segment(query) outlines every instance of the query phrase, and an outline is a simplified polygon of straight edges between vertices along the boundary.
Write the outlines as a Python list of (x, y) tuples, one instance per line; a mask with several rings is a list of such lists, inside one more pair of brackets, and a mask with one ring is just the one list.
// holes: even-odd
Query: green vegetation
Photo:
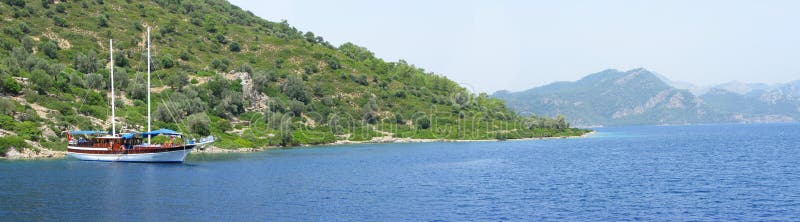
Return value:
[(19, 151), (24, 148), (29, 148), (30, 146), (25, 142), (23, 138), (16, 136), (7, 136), (3, 137), (0, 137), (0, 156), (4, 156), (10, 148), (11, 149), (16, 149)]
[[(363, 141), (389, 134), (399, 137), (442, 139), (507, 139), (531, 137), (580, 135), (586, 131), (569, 128), (567, 121), (538, 118), (543, 124), (529, 124), (530, 119), (511, 112), (502, 101), (468, 91), (445, 77), (428, 72), (404, 61), (386, 62), (365, 48), (349, 43), (336, 47), (311, 32), (302, 32), (284, 22), (269, 22), (222, 0), (146, 1), (112, 0), (97, 1), (89, 0), (34, 3), (16, 0), (0, 2), (0, 48), (0, 93), (4, 98), (0, 102), (2, 128), (15, 133), (21, 138), (39, 142), (48, 147), (59, 149), (64, 140), (58, 136), (63, 130), (108, 128), (102, 124), (110, 119), (109, 99), (108, 40), (115, 39), (115, 80), (118, 126), (127, 131), (140, 131), (146, 128), (146, 61), (143, 37), (147, 24), (152, 25), (152, 109), (155, 127), (167, 127), (187, 133), (191, 137), (214, 135), (219, 139), (215, 145), (225, 148), (322, 144), (344, 139)], [(52, 131), (57, 135), (42, 135)]]

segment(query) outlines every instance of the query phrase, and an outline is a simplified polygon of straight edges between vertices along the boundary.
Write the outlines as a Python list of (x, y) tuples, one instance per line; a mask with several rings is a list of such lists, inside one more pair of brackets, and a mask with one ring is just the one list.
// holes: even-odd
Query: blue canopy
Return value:
[(147, 136), (155, 136), (163, 134), (164, 135), (182, 135), (182, 134), (176, 131), (168, 129), (162, 129), (164, 128), (157, 130), (149, 132), (144, 132), (140, 133), (140, 135)]
[(69, 134), (74, 135), (86, 135), (103, 134), (109, 134), (108, 132), (104, 131), (97, 131), (86, 130), (82, 131), (70, 131)]
[(123, 139), (131, 139), (133, 138), (135, 134), (131, 133), (125, 133), (127, 134), (122, 134), (121, 137)]

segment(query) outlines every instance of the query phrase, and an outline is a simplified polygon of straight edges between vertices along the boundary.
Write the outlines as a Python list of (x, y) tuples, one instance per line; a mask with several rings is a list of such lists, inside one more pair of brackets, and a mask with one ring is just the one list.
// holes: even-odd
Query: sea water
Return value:
[(259, 221), (544, 221), (699, 220), (797, 220), (800, 216), (800, 124), (771, 124), (763, 125), (655, 126), (600, 128), (589, 138), (493, 142), (461, 142), (352, 145), (270, 150), (254, 153), (220, 154), (192, 154), (184, 164), (111, 163), (70, 160), (0, 161), (0, 220), (83, 220), (124, 221), (160, 220)]

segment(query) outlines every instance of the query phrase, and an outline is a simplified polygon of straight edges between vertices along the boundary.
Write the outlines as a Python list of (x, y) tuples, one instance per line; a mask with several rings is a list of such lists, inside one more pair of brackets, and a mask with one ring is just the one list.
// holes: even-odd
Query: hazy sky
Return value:
[(300, 30), (314, 32), (337, 46), (345, 42), (351, 42), (366, 47), (389, 62), (402, 59), (483, 92), (493, 92), (500, 89), (523, 90), (555, 81), (576, 80), (585, 75), (610, 68), (627, 69), (643, 67), (675, 80), (704, 85), (733, 81), (772, 83), (800, 79), (800, 1), (644, 1), (588, 1), (443, 1), (421, 0), (389, 1), (347, 0), (328, 1), (312, 0), (232, 0), (233, 4), (271, 21), (286, 20)]

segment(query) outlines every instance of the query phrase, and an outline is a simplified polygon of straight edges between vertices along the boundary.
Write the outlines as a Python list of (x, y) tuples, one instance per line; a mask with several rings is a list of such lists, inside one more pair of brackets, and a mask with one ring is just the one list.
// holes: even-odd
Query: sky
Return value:
[(800, 1), (753, 1), (629, 0), (579, 1), (575, 0), (553, 1), (516, 1), (488, 0), (484, 1), (430, 0), (381, 1), (359, 0), (322, 1), (318, 0), (230, 0), (236, 5), (270, 21), (286, 20), (300, 30), (313, 32), (335, 45), (350, 42), (367, 48), (386, 61), (405, 60), (428, 71), (443, 75), (476, 92), (492, 92), (503, 89), (519, 91), (558, 81), (575, 81), (586, 75), (611, 68), (625, 70), (642, 67), (674, 80), (701, 85), (713, 85), (732, 81), (776, 83), (800, 79)]

